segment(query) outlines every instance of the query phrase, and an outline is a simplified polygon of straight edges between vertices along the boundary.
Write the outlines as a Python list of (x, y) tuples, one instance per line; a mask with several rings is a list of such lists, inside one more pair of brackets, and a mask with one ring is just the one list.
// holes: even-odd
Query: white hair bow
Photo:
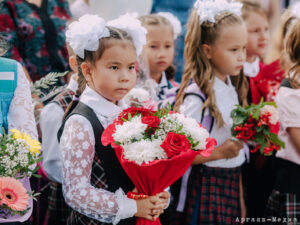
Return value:
[(137, 18), (137, 13), (133, 13), (133, 14), (126, 13), (126, 14), (120, 16), (116, 19), (109, 21), (108, 24), (109, 26), (124, 30), (125, 31), (132, 37), (134, 46), (135, 46), (137, 55), (138, 57), (141, 53), (143, 49), (143, 47), (146, 43), (146, 38), (147, 30), (142, 26), (140, 21)]
[(68, 27), (66, 34), (66, 39), (69, 44), (75, 53), (77, 55), (84, 60), (84, 50), (92, 51), (96, 51), (99, 47), (99, 39), (111, 36), (104, 20), (97, 15), (91, 15), (87, 14), (79, 18), (79, 20), (71, 23)]
[(223, 12), (230, 12), (235, 14), (239, 16), (241, 16), (242, 10), (242, 3), (238, 2), (229, 2), (225, 0), (197, 0), (194, 6), (197, 10), (197, 12), (200, 18), (200, 23), (208, 22), (215, 23), (215, 16)]
[(174, 41), (180, 34), (182, 29), (181, 28), (181, 24), (178, 18), (171, 13), (169, 12), (160, 12), (157, 14), (167, 19), (171, 24), (173, 28), (174, 37)]

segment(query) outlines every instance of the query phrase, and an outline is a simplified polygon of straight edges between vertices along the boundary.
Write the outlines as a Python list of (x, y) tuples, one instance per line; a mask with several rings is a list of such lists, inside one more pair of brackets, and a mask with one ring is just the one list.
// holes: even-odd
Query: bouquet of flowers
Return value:
[(149, 92), (143, 88), (136, 87), (136, 88), (131, 89), (131, 91), (124, 97), (125, 103), (132, 107), (142, 107), (146, 108), (150, 110), (156, 110), (157, 108), (157, 102), (151, 99)]
[[(140, 195), (132, 195), (132, 193), (128, 193), (128, 197), (138, 198), (138, 196), (145, 197), (159, 193), (172, 184), (181, 177), (192, 163), (198, 153), (206, 157), (210, 155), (216, 144), (215, 139), (210, 138), (208, 132), (195, 120), (178, 113), (172, 112), (167, 109), (160, 109), (157, 111), (153, 111), (143, 108), (132, 108), (125, 109), (114, 122), (106, 128), (102, 135), (102, 143), (105, 145), (112, 145), (123, 168), (135, 185)], [(136, 224), (160, 224), (159, 219), (153, 222), (139, 217)]]
[(273, 102), (263, 102), (263, 99), (258, 105), (252, 104), (244, 108), (239, 105), (231, 112), (231, 116), (233, 120), (232, 135), (238, 139), (242, 140), (246, 143), (252, 144), (256, 147), (250, 151), (254, 153), (259, 150), (261, 154), (268, 156), (272, 155), (273, 151), (277, 151), (282, 147), (284, 147), (284, 143), (278, 137), (279, 127), (278, 114), (276, 108), (276, 104)]
[(33, 203), (30, 203), (30, 197), (35, 197), (38, 193), (28, 192), (26, 191), (30, 189), (29, 181), (24, 177), (39, 176), (36, 173), (38, 169), (35, 165), (41, 160), (40, 155), (41, 146), (39, 142), (31, 138), (30, 136), (15, 129), (12, 129), (10, 135), (5, 134), (0, 137), (0, 144), (1, 148), (0, 155), (0, 221), (3, 222), (10, 216), (10, 219), (16, 215), (23, 215), (31, 209)]

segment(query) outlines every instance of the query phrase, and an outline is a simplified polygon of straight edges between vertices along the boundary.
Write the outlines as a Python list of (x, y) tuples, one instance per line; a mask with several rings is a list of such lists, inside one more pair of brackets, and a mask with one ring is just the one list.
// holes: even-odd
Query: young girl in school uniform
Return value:
[(175, 16), (170, 13), (161, 12), (157, 14), (152, 14), (140, 17), (140, 20), (147, 31), (147, 39), (146, 44), (144, 47), (143, 63), (148, 65), (149, 74), (152, 79), (156, 82), (158, 91), (157, 92), (157, 96), (159, 101), (165, 99), (165, 95), (167, 90), (179, 85), (174, 81), (174, 77), (176, 73), (176, 67), (172, 64), (174, 56), (174, 42), (180, 33), (181, 31), (181, 26), (179, 20)]
[(299, 51), (300, 45), (300, 19), (298, 15), (292, 24), (285, 40), (285, 48), (288, 56), (291, 63), (291, 67), (288, 71), (288, 76), (283, 81), (275, 99), (278, 107), (278, 111), (280, 126), (279, 136), (285, 143), (285, 147), (276, 153), (276, 166), (278, 167), (276, 175), (276, 181), (268, 202), (265, 215), (268, 219), (273, 218), (277, 218), (277, 220), (271, 220), (270, 224), (277, 224), (280, 222), (283, 224), (299, 224), (300, 220), (300, 181), (299, 177), (300, 171), (300, 140), (299, 138), (300, 132), (300, 63)]
[(67, 204), (74, 209), (67, 224), (94, 224), (118, 224), (134, 224), (134, 216), (154, 220), (160, 215), (167, 203), (170, 194), (164, 192), (143, 200), (128, 199), (125, 193), (134, 189), (133, 184), (122, 168), (111, 146), (104, 147), (101, 142), (101, 135), (103, 131), (117, 116), (125, 106), (122, 99), (135, 84), (136, 78), (135, 64), (136, 60), (136, 49), (140, 48), (126, 31), (111, 27), (107, 27), (104, 20), (95, 15), (86, 15), (70, 25), (67, 34), (67, 40), (77, 56), (78, 70), (78, 79), (79, 87), (76, 94), (77, 99), (71, 103), (69, 111), (66, 112), (61, 131), (63, 130), (60, 141), (60, 145), (63, 161), (63, 176), (62, 181), (64, 197)]
[[(246, 58), (247, 31), (245, 25), (240, 16), (242, 4), (236, 2), (218, 1), (218, 3), (207, 2), (198, 0), (195, 5), (190, 17), (187, 27), (187, 34), (185, 40), (185, 56), (186, 60), (185, 71), (174, 109), (194, 118), (200, 122), (202, 115), (209, 113), (214, 119), (211, 135), (217, 140), (218, 147), (213, 151), (216, 152), (231, 149), (243, 149), (243, 144), (232, 139), (231, 133), (232, 121), (230, 117), (230, 112), (239, 101), (237, 92), (243, 89), (246, 84), (245, 80), (240, 81), (241, 86), (237, 89), (231, 82), (230, 75), (243, 79), (241, 71)], [(182, 224), (234, 224), (237, 218), (245, 215), (241, 174), (241, 166), (245, 160), (244, 151), (239, 151), (238, 155), (230, 159), (223, 158), (216, 160), (207, 159), (206, 162), (196, 157), (194, 164), (204, 163), (192, 167), (187, 187), (187, 198), (184, 209), (185, 217)], [(200, 90), (206, 97), (204, 104), (198, 96), (188, 96), (184, 99), (185, 91), (193, 90)], [(188, 86), (192, 78), (194, 82)], [(246, 103), (245, 96), (242, 102)]]
[(257, 81), (256, 77), (264, 63), (261, 62), (266, 52), (269, 38), (269, 26), (267, 16), (265, 12), (261, 6), (259, 2), (248, 0), (239, 0), (243, 3), (242, 16), (246, 25), (248, 32), (248, 41), (246, 47), (246, 61), (243, 66), (244, 74), (247, 76), (249, 83), (248, 103), (250, 104), (253, 100), (257, 101), (258, 97), (258, 92), (256, 86)]
[[(11, 129), (17, 129), (30, 135), (34, 139), (38, 139), (36, 124), (34, 117), (32, 99), (30, 89), (30, 84), (20, 63), (14, 60), (2, 57), (1, 56), (4, 55), (7, 44), (0, 35), (0, 102), (1, 107), (0, 114), (0, 136), (2, 135), (3, 130), (9, 134)], [(4, 223), (8, 225), (31, 224), (29, 220), (33, 210), (33, 201), (31, 197), (28, 202), (30, 209), (23, 215), (16, 215), (5, 217), (1, 215), (0, 218), (0, 224)], [(28, 192), (31, 192), (29, 177), (24, 177), (21, 181)]]

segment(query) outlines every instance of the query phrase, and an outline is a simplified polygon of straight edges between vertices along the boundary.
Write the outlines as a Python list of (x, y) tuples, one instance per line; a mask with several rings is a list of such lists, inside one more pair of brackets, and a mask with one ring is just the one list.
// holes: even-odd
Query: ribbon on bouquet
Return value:
[(136, 200), (141, 199), (145, 199), (149, 197), (148, 195), (143, 194), (139, 194), (129, 191), (127, 194), (127, 196), (128, 198)]

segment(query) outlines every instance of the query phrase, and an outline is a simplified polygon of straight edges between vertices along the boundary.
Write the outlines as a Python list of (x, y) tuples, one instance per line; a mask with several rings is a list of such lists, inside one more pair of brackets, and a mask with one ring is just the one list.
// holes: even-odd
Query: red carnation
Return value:
[(183, 135), (178, 134), (171, 132), (169, 132), (166, 137), (161, 146), (165, 151), (168, 157), (171, 158), (179, 154), (188, 150), (191, 146), (188, 139)]

